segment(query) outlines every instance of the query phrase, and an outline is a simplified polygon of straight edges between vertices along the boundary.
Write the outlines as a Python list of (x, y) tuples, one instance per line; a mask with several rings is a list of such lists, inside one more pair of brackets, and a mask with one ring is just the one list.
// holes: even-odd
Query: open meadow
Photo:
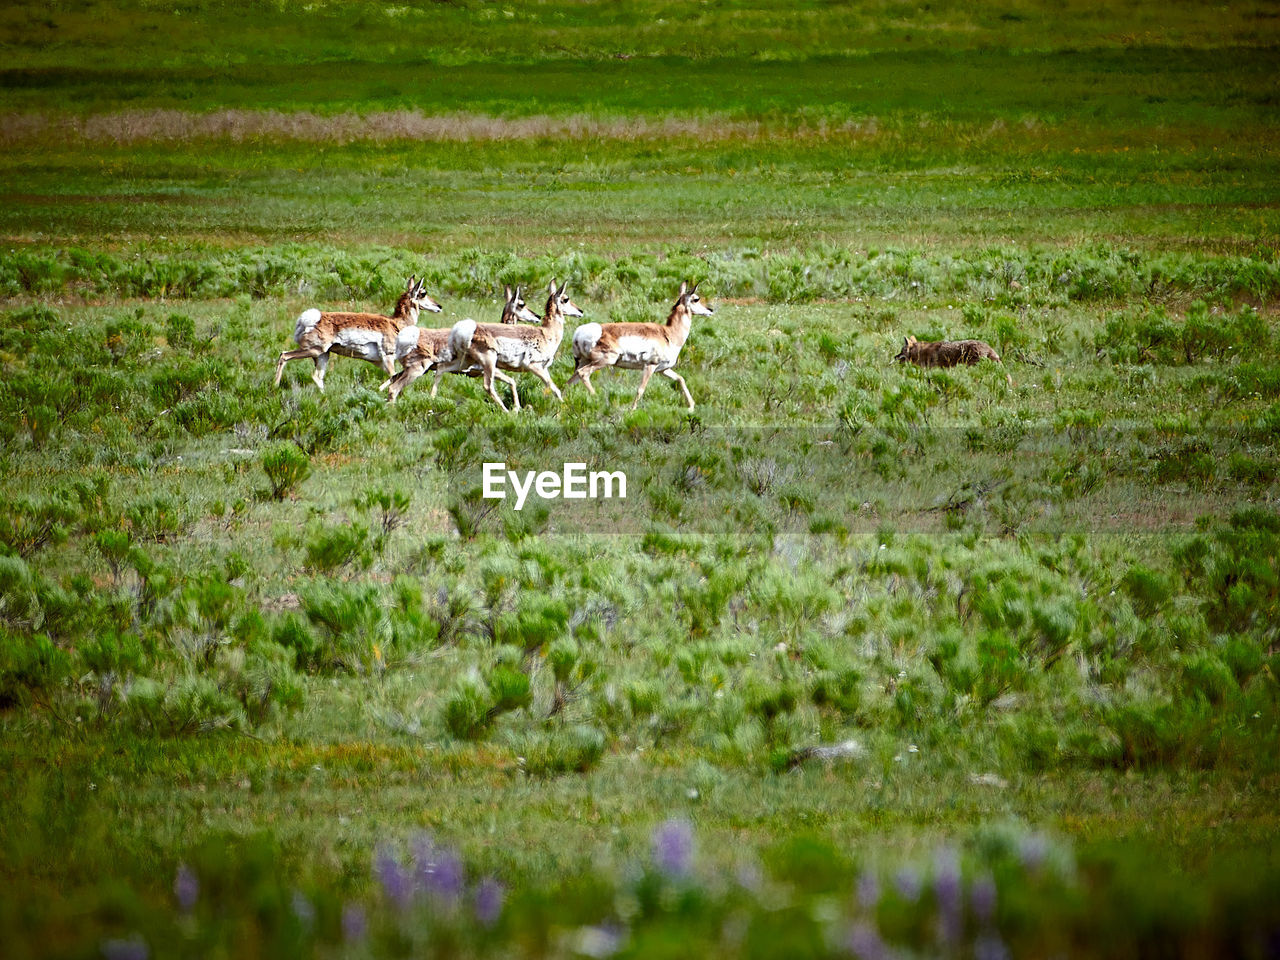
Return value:
[[(1280, 6), (1130, 3), (665, 2), (247, 3), (18, 2), (0, 9), (0, 951), (13, 958), (284, 957), (1276, 957), (1280, 947)], [(498, 320), (508, 284), (541, 316), (554, 280), (579, 308), (548, 371), (565, 399), (516, 372), (523, 410), (503, 414), (472, 376), (421, 377), (389, 405), (377, 364), (336, 356), (321, 393), (304, 358), (273, 374), (304, 309), (389, 313), (412, 275), (443, 308), (419, 326)], [(600, 370), (593, 395), (573, 384), (572, 331), (582, 323), (663, 322), (686, 280), (705, 298), (677, 364), (696, 405), (658, 375), (634, 411), (639, 370)], [(485, 498), (483, 464), (516, 471), (625, 473), (626, 498)], [(893, 362), (906, 339), (983, 339), (1003, 360), (942, 369)]]

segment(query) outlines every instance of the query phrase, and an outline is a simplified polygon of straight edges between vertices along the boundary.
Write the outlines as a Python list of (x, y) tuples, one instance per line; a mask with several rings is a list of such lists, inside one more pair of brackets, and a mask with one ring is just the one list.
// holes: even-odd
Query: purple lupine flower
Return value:
[(150, 955), (148, 946), (140, 936), (136, 934), (128, 938), (120, 938), (104, 939), (99, 946), (105, 960), (148, 960)]
[(850, 953), (861, 960), (887, 960), (891, 956), (891, 952), (873, 922), (861, 921), (853, 926), (846, 939), (846, 946)]
[(400, 910), (407, 909), (411, 903), (413, 895), (411, 878), (391, 849), (383, 845), (375, 854), (374, 867), (374, 874), (382, 889), (385, 896)]
[(875, 908), (879, 902), (881, 893), (879, 879), (871, 870), (867, 869), (860, 874), (856, 887), (856, 898), (858, 903), (863, 910), (869, 911)]
[(425, 871), (419, 873), (420, 878), (429, 896), (439, 903), (450, 907), (456, 904), (462, 896), (465, 884), (465, 870), (461, 859), (455, 851), (447, 848), (438, 848), (435, 852), (433, 860)]
[(1049, 847), (1047, 838), (1042, 833), (1032, 833), (1025, 836), (1020, 840), (1018, 850), (1019, 857), (1023, 867), (1029, 873), (1036, 872), (1043, 866), (1048, 857)]
[(973, 950), (974, 960), (1009, 960), (1009, 950), (999, 936), (993, 933), (984, 933), (975, 940)]
[(903, 867), (896, 872), (893, 880), (896, 891), (903, 899), (909, 902), (914, 902), (919, 898), (922, 888), (922, 882), (919, 872), (911, 867)]
[(196, 904), (199, 893), (199, 880), (194, 871), (184, 863), (179, 863), (173, 885), (173, 889), (179, 905), (183, 912), (190, 913)]
[(997, 887), (990, 874), (983, 874), (972, 881), (970, 892), (970, 902), (974, 915), (981, 924), (987, 925), (993, 920), (997, 899)]
[(654, 864), (660, 872), (669, 877), (684, 877), (690, 872), (693, 853), (693, 832), (691, 824), (685, 819), (670, 819), (656, 827), (652, 835), (652, 854)]
[(758, 896), (762, 890), (764, 879), (759, 864), (754, 861), (747, 861), (738, 866), (735, 876), (738, 886), (742, 889)]
[(935, 854), (934, 875), (934, 891), (938, 909), (938, 923), (937, 927), (939, 943), (953, 945), (959, 941), (963, 928), (963, 890), (957, 855), (954, 850), (943, 848)]
[(303, 929), (309, 931), (313, 928), (316, 916), (315, 907), (305, 895), (299, 890), (295, 889), (292, 893), (291, 900), (291, 908), (294, 915)]
[(414, 865), (414, 875), (418, 888), (424, 892), (429, 890), (431, 875), (433, 874), (437, 850), (433, 835), (428, 832), (424, 831), (415, 835), (410, 842), (410, 847)]
[(483, 928), (492, 928), (497, 922), (501, 913), (505, 896), (504, 888), (495, 878), (485, 877), (478, 884), (475, 891), (475, 901), (474, 906), (476, 919)]
[(573, 941), (573, 948), (576, 953), (593, 958), (606, 958), (616, 954), (623, 944), (625, 934), (623, 929), (613, 924), (605, 924), (579, 928)]
[(362, 905), (349, 901), (344, 907), (341, 919), (341, 923), (344, 940), (349, 943), (356, 943), (364, 940), (368, 932), (368, 924), (366, 912)]

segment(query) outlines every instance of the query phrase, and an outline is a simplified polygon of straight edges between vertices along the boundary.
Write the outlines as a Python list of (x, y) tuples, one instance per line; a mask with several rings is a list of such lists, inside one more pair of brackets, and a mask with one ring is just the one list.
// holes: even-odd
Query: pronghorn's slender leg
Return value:
[(325, 352), (314, 358), (315, 368), (312, 375), (312, 378), (322, 392), (324, 391), (324, 381), (329, 359), (329, 353)]
[(446, 371), (439, 366), (435, 367), (435, 377), (429, 394), (431, 398), (436, 398), (438, 387)]
[(415, 363), (407, 366), (388, 381), (389, 386), (388, 397), (390, 403), (395, 403), (399, 394), (428, 369), (428, 364), (422, 363)]
[[(491, 354), (487, 354), (480, 358), (483, 369), (483, 384), (485, 389), (495, 402), (505, 413), (509, 410), (493, 386), (493, 382), (498, 373), (496, 369), (496, 357)], [(518, 413), (519, 407), (518, 393), (514, 390), (514, 382), (512, 382), (515, 408)], [(510, 381), (503, 373), (502, 379)]]
[(279, 358), (275, 378), (275, 385), (279, 387), (285, 364), (289, 361), (297, 359), (313, 359), (324, 352), (322, 348), (315, 347), (311, 348), (303, 348), (291, 351), (282, 352)]
[(515, 412), (519, 412), (521, 408), (520, 400), (518, 392), (518, 385), (515, 379), (508, 376), (501, 371), (495, 368), (494, 377), (510, 386), (512, 392), (513, 400), (513, 404)]
[(670, 379), (678, 385), (690, 410), (694, 409), (695, 405), (684, 378), (671, 368), (668, 368), (662, 371), (662, 375)]
[(537, 366), (532, 366), (528, 369), (541, 379), (550, 389), (559, 401), (563, 402), (563, 396), (560, 390), (556, 386), (549, 375), (549, 373), (545, 368)]
[(608, 360), (602, 360), (585, 363), (576, 370), (574, 374), (566, 384), (566, 390), (572, 382), (579, 381), (586, 387), (591, 395), (595, 395), (596, 391), (590, 381), (590, 376), (595, 372), (609, 365)]
[(644, 393), (650, 379), (656, 369), (656, 364), (645, 365), (643, 369), (641, 381), (637, 394), (631, 408), (632, 410), (636, 409)]

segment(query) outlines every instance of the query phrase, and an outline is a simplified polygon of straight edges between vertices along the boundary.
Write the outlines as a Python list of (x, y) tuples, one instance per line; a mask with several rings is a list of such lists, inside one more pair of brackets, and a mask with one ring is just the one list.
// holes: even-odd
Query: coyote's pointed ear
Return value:
[(909, 337), (904, 337), (904, 345), (903, 349), (904, 351), (909, 347), (912, 338), (908, 336)]
[(683, 296), (687, 293), (688, 286), (686, 281), (682, 281), (678, 293), (678, 298)]
[(917, 344), (919, 341), (912, 335), (907, 338), (909, 344)]

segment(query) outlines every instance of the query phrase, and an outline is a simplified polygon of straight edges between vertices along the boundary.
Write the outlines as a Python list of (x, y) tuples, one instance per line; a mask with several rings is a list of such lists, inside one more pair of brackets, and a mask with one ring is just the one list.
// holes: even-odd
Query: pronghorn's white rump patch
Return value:
[(456, 356), (468, 349), (474, 337), (477, 326), (476, 320), (466, 318), (456, 323), (452, 328), (449, 344), (451, 355)]
[(414, 349), (418, 346), (420, 335), (420, 329), (416, 326), (410, 326), (401, 330), (397, 336), (395, 351), (397, 360), (402, 360)]
[(563, 464), (561, 473), (550, 471), (526, 471), (523, 477), (515, 471), (506, 470), (506, 462), (485, 462), (482, 466), (482, 497), (488, 499), (505, 499), (507, 495), (503, 488), (509, 481), (515, 495), (514, 510), (521, 511), (531, 490), (541, 499), (585, 499), (614, 498), (625, 499), (627, 495), (627, 479), (624, 471), (595, 471), (588, 473), (586, 462), (568, 462)]
[(300, 344), (303, 337), (318, 324), (322, 316), (321, 310), (312, 308), (303, 312), (298, 318), (296, 322), (294, 338), (295, 342)]
[(600, 323), (593, 322), (580, 325), (574, 332), (572, 343), (573, 355), (578, 358), (584, 357), (594, 349), (602, 334), (602, 327)]

